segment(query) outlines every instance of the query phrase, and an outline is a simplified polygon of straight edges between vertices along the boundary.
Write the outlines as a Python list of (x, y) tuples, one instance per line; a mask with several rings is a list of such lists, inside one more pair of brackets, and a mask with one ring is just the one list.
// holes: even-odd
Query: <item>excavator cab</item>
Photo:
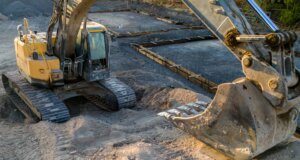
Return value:
[(102, 25), (95, 22), (87, 22), (86, 26), (82, 25), (77, 38), (76, 47), (75, 70), (77, 71), (78, 75), (87, 81), (96, 81), (105, 79), (109, 77), (109, 62), (108, 58), (109, 54), (109, 38), (106, 32), (106, 28)]

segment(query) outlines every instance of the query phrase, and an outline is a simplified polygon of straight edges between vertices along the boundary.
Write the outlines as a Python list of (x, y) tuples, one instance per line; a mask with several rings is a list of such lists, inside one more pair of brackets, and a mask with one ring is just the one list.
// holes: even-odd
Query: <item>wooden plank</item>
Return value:
[(182, 76), (195, 84), (199, 85), (200, 86), (206, 90), (212, 93), (215, 93), (217, 88), (218, 84), (215, 83), (206, 78), (199, 74), (197, 74), (178, 64), (164, 57), (163, 57), (139, 44), (131, 44), (132, 48), (133, 48), (140, 53), (151, 59), (161, 65)]
[(142, 43), (138, 45), (142, 45), (144, 47), (154, 47), (166, 45), (177, 44), (191, 42), (205, 40), (210, 40), (217, 39), (213, 36), (210, 35), (206, 36), (199, 36), (187, 38), (180, 39), (166, 40), (152, 42)]
[(130, 9), (116, 9), (112, 10), (101, 10), (93, 11), (89, 11), (89, 13), (104, 13), (119, 12), (131, 12), (134, 10)]

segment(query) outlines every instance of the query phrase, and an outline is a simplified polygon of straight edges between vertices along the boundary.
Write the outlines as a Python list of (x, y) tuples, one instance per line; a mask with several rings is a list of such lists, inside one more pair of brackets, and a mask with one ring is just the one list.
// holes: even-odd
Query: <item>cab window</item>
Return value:
[(95, 60), (106, 59), (106, 51), (105, 38), (105, 34), (102, 32), (97, 32), (93, 33), (89, 33), (88, 40), (89, 38), (90, 55), (91, 60)]

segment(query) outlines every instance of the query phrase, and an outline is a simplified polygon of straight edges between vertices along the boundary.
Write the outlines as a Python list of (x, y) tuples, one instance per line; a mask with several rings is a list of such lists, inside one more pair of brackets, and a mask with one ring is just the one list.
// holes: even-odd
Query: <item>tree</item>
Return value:
[(271, 18), (277, 19), (275, 18), (277, 17), (279, 21), (285, 25), (294, 25), (300, 22), (300, 0), (257, 0), (258, 3), (265, 11), (270, 12), (274, 15), (276, 15)]

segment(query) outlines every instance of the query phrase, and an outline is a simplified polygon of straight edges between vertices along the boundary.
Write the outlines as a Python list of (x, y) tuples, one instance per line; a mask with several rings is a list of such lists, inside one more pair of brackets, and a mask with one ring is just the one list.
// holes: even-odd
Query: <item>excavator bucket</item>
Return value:
[(248, 80), (243, 79), (236, 82), (224, 84), (220, 85), (214, 99), (210, 102), (199, 101), (168, 110), (168, 111), (159, 113), (159, 115), (166, 118), (179, 128), (191, 134), (200, 140), (231, 157), (235, 159), (249, 159), (254, 157), (283, 141), (287, 140), (295, 131), (297, 118), (297, 110), (292, 110), (283, 115), (277, 116), (276, 112), (270, 103), (266, 100), (258, 89)]

